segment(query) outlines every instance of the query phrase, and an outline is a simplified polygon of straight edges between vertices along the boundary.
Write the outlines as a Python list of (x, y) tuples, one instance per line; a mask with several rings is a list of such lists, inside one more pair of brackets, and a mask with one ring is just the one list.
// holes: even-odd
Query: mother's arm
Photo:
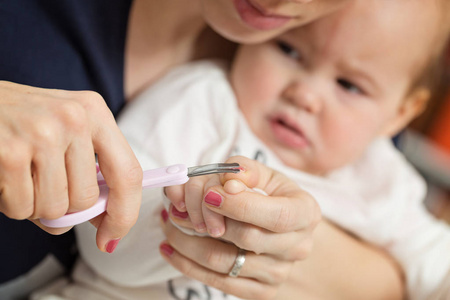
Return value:
[(400, 299), (404, 299), (404, 284), (402, 270), (397, 264), (387, 253), (352, 236), (330, 222), (323, 220), (314, 231), (314, 249), (306, 260), (295, 262), (289, 278), (280, 288), (276, 299)]
[(188, 277), (195, 279), (230, 294), (247, 299), (278, 299), (282, 300), (293, 299), (321, 299), (343, 300), (360, 299), (374, 300), (387, 299), (403, 299), (404, 289), (401, 270), (391, 258), (381, 251), (354, 238), (326, 221), (322, 221), (317, 227), (314, 236), (314, 248), (308, 259), (289, 262), (277, 262), (268, 254), (248, 254), (239, 278), (232, 278), (227, 275), (233, 264), (238, 250), (232, 245), (213, 238), (207, 238), (185, 235), (169, 222), (162, 223), (163, 229), (167, 237), (166, 241), (161, 244), (162, 254), (169, 263)]
[[(161, 246), (163, 256), (176, 268), (186, 275), (238, 297), (252, 299), (297, 299), (301, 296), (307, 299), (401, 299), (403, 292), (402, 276), (400, 270), (391, 259), (380, 251), (357, 240), (326, 221), (318, 222), (320, 213), (314, 200), (294, 183), (281, 174), (250, 160), (237, 158), (246, 171), (239, 174), (229, 174), (223, 177), (222, 185), (211, 186), (205, 182), (204, 196), (211, 190), (222, 196), (222, 202), (217, 207), (209, 205), (212, 210), (226, 216), (226, 230), (222, 240), (185, 235), (169, 222), (161, 222), (167, 239)], [(236, 258), (238, 247), (248, 250), (245, 263), (238, 278), (233, 278), (227, 275)], [(250, 187), (255, 187), (265, 190), (269, 196), (251, 192), (244, 188), (237, 188), (236, 181), (230, 185), (230, 179), (238, 179)], [(177, 193), (169, 188), (168, 195), (173, 199)], [(171, 218), (181, 225), (187, 225), (178, 219)], [(192, 191), (192, 186), (185, 191)]]

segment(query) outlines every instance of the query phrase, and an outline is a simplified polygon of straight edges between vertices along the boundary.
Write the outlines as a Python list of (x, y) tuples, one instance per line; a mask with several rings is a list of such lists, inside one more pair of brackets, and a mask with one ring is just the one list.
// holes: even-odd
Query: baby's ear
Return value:
[(431, 96), (430, 90), (422, 87), (418, 88), (407, 96), (403, 101), (401, 105), (398, 109), (397, 114), (385, 128), (383, 134), (390, 137), (394, 136), (406, 127), (410, 122), (421, 114), (426, 108), (429, 100)]

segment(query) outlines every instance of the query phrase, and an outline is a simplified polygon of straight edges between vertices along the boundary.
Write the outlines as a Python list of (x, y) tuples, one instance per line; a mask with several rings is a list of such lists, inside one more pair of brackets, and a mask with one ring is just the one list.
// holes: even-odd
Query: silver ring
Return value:
[(239, 250), (233, 266), (231, 270), (228, 275), (231, 277), (238, 277), (239, 274), (244, 264), (246, 257), (245, 259), (246, 254), (246, 250), (242, 249), (239, 248)]

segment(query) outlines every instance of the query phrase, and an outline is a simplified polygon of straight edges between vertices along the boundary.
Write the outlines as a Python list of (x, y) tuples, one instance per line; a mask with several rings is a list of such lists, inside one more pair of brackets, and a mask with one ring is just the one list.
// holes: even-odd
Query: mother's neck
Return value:
[(127, 35), (125, 54), (124, 85), (126, 98), (131, 99), (161, 76), (172, 67), (193, 60), (197, 55), (197, 40), (206, 27), (205, 23), (202, 17), (199, 0), (134, 0), (130, 14)]

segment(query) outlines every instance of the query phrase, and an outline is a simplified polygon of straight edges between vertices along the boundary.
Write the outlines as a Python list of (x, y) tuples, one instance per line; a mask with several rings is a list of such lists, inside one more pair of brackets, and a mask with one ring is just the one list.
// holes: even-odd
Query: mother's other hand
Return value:
[[(169, 262), (187, 276), (201, 281), (220, 290), (243, 298), (258, 299), (272, 299), (278, 292), (279, 288), (289, 276), (293, 262), (307, 258), (312, 248), (312, 233), (320, 218), (320, 210), (314, 199), (285, 176), (255, 161), (242, 157), (232, 157), (227, 162), (238, 162), (244, 171), (237, 174), (227, 174), (222, 176), (222, 185), (213, 186), (205, 190), (206, 205), (215, 212), (225, 216), (226, 230), (222, 237), (226, 242), (216, 239), (186, 236), (168, 222), (163, 222), (163, 228), (168, 240), (160, 246), (165, 257), (170, 257)], [(239, 276), (235, 278), (228, 276), (236, 258), (239, 248), (247, 250), (246, 259)], [(268, 195), (252, 192), (248, 187), (264, 190)], [(212, 191), (217, 201), (208, 201), (208, 196)]]

